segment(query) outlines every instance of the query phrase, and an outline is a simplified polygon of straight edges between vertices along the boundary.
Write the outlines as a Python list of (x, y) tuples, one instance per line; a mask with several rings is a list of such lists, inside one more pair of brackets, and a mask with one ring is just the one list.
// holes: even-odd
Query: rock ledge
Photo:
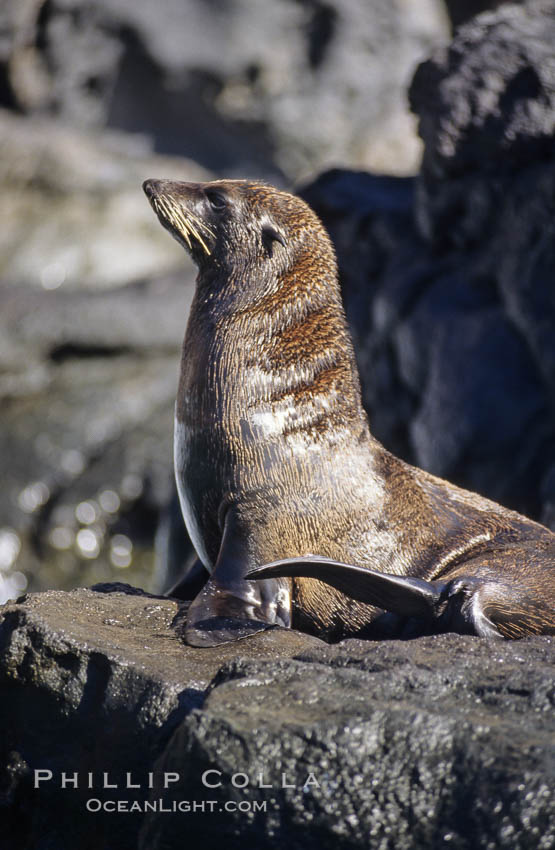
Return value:
[[(489, 643), (477, 638), (448, 635), (411, 641), (366, 642), (352, 640), (333, 646), (294, 631), (277, 630), (213, 650), (192, 649), (181, 644), (174, 628), (184, 614), (177, 602), (116, 583), (72, 591), (33, 594), (0, 609), (0, 666), (5, 724), (0, 782), (4, 846), (27, 848), (168, 848), (199, 839), (205, 848), (220, 847), (223, 832), (230, 848), (438, 848), (553, 848), (555, 840), (555, 815), (552, 798), (554, 752), (553, 638), (538, 638), (512, 643)], [(34, 789), (35, 769), (45, 779)], [(71, 778), (62, 789), (62, 773)]]

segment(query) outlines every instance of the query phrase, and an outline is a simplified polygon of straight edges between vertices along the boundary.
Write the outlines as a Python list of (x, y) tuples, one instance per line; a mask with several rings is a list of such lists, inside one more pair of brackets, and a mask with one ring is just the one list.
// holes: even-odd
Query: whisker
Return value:
[(172, 210), (172, 216), (173, 220), (186, 235), (187, 241), (190, 248), (191, 246), (190, 237), (195, 235), (191, 228), (189, 221), (185, 217), (180, 210)]
[(202, 238), (195, 228), (189, 219), (188, 225), (192, 233), (197, 239), (203, 248), (206, 254), (210, 256), (210, 251)]
[(153, 200), (153, 205), (156, 212), (164, 218), (177, 229), (184, 239), (190, 250), (192, 247), (192, 239), (196, 239), (206, 254), (210, 255), (211, 251), (202, 235), (203, 232), (210, 237), (215, 238), (215, 232), (212, 227), (208, 225), (199, 218), (183, 208), (179, 204), (175, 204), (163, 197), (155, 197)]
[(165, 211), (169, 221), (172, 223), (181, 234), (185, 240), (189, 249), (192, 249), (191, 234), (190, 229), (186, 220), (179, 209), (164, 200)]
[(188, 213), (189, 218), (202, 230), (206, 232), (209, 236), (215, 237), (215, 232), (214, 228), (192, 213)]

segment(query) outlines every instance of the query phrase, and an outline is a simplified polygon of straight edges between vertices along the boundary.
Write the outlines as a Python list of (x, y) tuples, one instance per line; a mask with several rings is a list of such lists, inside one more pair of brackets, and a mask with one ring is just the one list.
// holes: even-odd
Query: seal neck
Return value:
[(310, 440), (314, 443), (336, 441), (344, 431), (359, 440), (369, 436), (367, 420), (362, 407), (360, 388), (352, 343), (336, 286), (322, 287), (310, 297), (298, 287), (265, 295), (240, 309), (228, 312), (222, 310), (219, 299), (207, 297), (207, 286), (199, 286), (195, 295), (183, 350), (180, 387), (176, 412), (180, 421), (194, 416), (211, 426), (221, 422), (225, 434), (250, 443), (271, 441), (285, 438)]

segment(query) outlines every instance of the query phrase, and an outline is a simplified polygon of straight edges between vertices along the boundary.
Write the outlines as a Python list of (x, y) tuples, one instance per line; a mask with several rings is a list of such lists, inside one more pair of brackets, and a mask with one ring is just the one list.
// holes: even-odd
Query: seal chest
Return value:
[(538, 524), (406, 464), (389, 454), (371, 435), (362, 405), (356, 364), (340, 296), (334, 251), (322, 224), (302, 200), (263, 184), (244, 181), (219, 181), (201, 184), (148, 180), (143, 187), (162, 224), (188, 250), (199, 270), (183, 346), (176, 410), (174, 455), (176, 478), (184, 520), (200, 560), (211, 575), (189, 608), (185, 637), (193, 645), (206, 646), (243, 637), (265, 628), (295, 625), (331, 640), (353, 635), (452, 630), (511, 637), (554, 631), (553, 588), (554, 535)]

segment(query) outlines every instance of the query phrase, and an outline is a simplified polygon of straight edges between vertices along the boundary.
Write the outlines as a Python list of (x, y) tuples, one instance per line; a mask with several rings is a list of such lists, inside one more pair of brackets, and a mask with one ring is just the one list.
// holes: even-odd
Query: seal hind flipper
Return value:
[(437, 616), (436, 607), (446, 586), (444, 582), (430, 582), (418, 578), (406, 577), (384, 573), (318, 556), (279, 560), (250, 571), (245, 577), (250, 580), (274, 577), (297, 577), (316, 578), (332, 586), (354, 599), (403, 616), (427, 619), (433, 619)]
[(495, 638), (517, 639), (537, 634), (555, 634), (555, 618), (551, 598), (542, 598), (528, 590), (516, 580), (510, 581), (476, 575), (460, 575), (447, 583), (441, 599), (443, 630), (474, 633), (482, 637)]
[(249, 580), (283, 576), (315, 578), (328, 584), (352, 598), (404, 617), (417, 618), (434, 625), (434, 631), (440, 632), (449, 631), (491, 638), (515, 638), (536, 633), (545, 633), (545, 619), (540, 611), (534, 621), (532, 600), (524, 605), (518, 604), (518, 594), (511, 605), (509, 584), (475, 576), (459, 576), (449, 581), (429, 581), (379, 572), (362, 567), (346, 564), (322, 557), (310, 556), (280, 560), (250, 571), (245, 577)]
[(269, 628), (284, 627), (289, 628), (291, 624), (291, 602), (290, 583), (285, 579), (276, 578), (264, 580), (258, 587), (245, 580), (245, 575), (253, 565), (245, 541), (247, 537), (237, 526), (232, 513), (228, 511), (220, 550), (213, 574), (189, 607), (185, 632), (185, 642), (192, 646), (208, 647), (240, 639)]

